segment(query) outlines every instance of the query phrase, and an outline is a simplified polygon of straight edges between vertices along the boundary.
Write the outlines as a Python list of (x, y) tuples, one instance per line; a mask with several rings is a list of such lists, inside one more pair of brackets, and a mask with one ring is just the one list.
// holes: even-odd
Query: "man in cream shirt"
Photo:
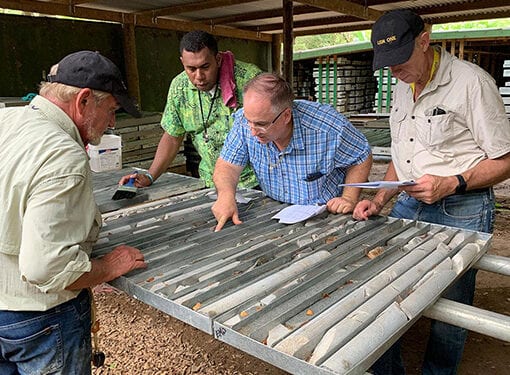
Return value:
[[(485, 232), (492, 232), (495, 203), (492, 186), (510, 177), (510, 125), (505, 113), (503, 102), (492, 77), (477, 65), (457, 59), (442, 48), (430, 46), (430, 33), (419, 16), (408, 10), (395, 10), (385, 14), (377, 20), (372, 29), (372, 42), (374, 49), (373, 70), (388, 67), (398, 80), (393, 95), (392, 110), (390, 116), (392, 159), (384, 180), (416, 180), (416, 185), (402, 188), (390, 216), (417, 220)], [(455, 374), (461, 359), (467, 330), (433, 320), (422, 374)], [(476, 270), (470, 269), (442, 296), (458, 302), (472, 304), (475, 287)], [(373, 199), (360, 201), (352, 213), (355, 219), (366, 220), (369, 216), (379, 214), (382, 208), (399, 190), (381, 189)], [(404, 374), (398, 342), (372, 366), (375, 374)]]
[(79, 51), (63, 58), (51, 71), (47, 81), (41, 84), (39, 94), (27, 106), (0, 109), (0, 157), (2, 161), (0, 199), (3, 205), (0, 215), (0, 374), (91, 374), (91, 303), (88, 288), (113, 279), (135, 269), (146, 267), (143, 254), (137, 248), (121, 245), (99, 259), (90, 259), (91, 250), (101, 228), (101, 216), (94, 200), (91, 181), (91, 173), (85, 148), (86, 144), (98, 144), (104, 131), (115, 124), (115, 111), (121, 107), (136, 117), (139, 113), (130, 100), (118, 69), (112, 62), (97, 52)]

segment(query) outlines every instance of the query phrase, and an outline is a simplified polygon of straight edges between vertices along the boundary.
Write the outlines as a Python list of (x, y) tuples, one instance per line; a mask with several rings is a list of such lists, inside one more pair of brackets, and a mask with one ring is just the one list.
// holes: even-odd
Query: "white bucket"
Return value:
[(112, 170), (118, 170), (122, 168), (122, 151), (121, 136), (110, 134), (104, 134), (99, 145), (88, 145), (87, 151), (90, 158), (90, 164), (92, 171), (97, 172)]

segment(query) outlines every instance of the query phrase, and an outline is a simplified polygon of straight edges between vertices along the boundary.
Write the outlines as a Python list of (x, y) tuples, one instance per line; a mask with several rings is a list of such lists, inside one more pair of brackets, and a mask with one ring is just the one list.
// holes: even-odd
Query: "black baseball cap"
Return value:
[(382, 15), (375, 23), (372, 28), (371, 41), (374, 53), (373, 68), (375, 70), (385, 67), (397, 65), (404, 63), (411, 57), (414, 49), (414, 40), (424, 29), (424, 23), (421, 17), (410, 10), (404, 9), (390, 11)]
[(65, 56), (58, 64), (56, 74), (47, 76), (47, 82), (56, 82), (72, 86), (83, 88), (88, 88), (109, 93), (117, 100), (120, 105), (126, 112), (135, 117), (141, 117), (141, 114), (128, 94), (127, 88), (123, 80), (120, 72), (117, 66), (110, 60), (102, 55), (98, 52), (83, 50)]

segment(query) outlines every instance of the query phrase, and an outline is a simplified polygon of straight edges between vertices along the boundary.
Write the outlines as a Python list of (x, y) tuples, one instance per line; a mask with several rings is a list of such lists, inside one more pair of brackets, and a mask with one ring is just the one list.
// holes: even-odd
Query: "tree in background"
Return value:
[[(371, 33), (368, 29), (363, 31), (325, 34), (296, 37), (294, 45), (294, 51), (300, 51), (351, 43), (362, 42), (369, 42)], [(510, 18), (506, 18), (502, 19), (498, 19), (450, 23), (433, 25), (433, 31), (437, 32), (442, 31), (473, 30), (505, 28), (508, 28), (510, 24)]]

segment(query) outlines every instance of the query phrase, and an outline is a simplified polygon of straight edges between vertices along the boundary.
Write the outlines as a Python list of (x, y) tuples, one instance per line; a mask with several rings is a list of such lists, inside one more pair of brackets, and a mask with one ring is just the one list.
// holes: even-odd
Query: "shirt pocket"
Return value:
[(398, 107), (394, 107), (391, 112), (390, 117), (390, 126), (391, 136), (392, 142), (398, 143), (402, 137), (401, 134), (403, 128), (404, 122), (407, 116), (406, 112), (402, 108)]
[(442, 115), (426, 116), (419, 118), (420, 123), (417, 127), (417, 135), (422, 144), (428, 148), (433, 149), (441, 148), (442, 145), (449, 144), (454, 135), (454, 113), (450, 112)]

